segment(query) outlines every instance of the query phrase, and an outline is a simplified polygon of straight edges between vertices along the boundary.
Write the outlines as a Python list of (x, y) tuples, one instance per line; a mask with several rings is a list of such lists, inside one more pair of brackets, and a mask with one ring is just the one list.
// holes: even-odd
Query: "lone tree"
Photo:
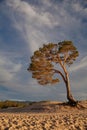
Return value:
[(70, 87), (69, 74), (67, 70), (67, 66), (70, 66), (76, 59), (79, 55), (79, 54), (76, 47), (73, 45), (72, 41), (63, 41), (56, 44), (52, 43), (46, 44), (44, 44), (42, 48), (39, 48), (39, 50), (35, 51), (33, 56), (31, 58), (31, 63), (28, 69), (28, 71), (32, 71), (32, 78), (36, 78), (39, 84), (43, 85), (50, 84), (54, 84), (60, 81), (59, 80), (57, 77), (57, 74), (61, 76), (65, 84), (67, 93), (67, 98), (69, 102), (71, 105), (76, 104), (76, 100), (74, 98), (71, 93)]

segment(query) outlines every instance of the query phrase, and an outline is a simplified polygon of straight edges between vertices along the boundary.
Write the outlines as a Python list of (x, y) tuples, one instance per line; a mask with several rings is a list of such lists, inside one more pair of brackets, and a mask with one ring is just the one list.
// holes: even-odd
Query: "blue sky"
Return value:
[(21, 100), (62, 100), (66, 100), (66, 91), (64, 83), (62, 81), (54, 86), (40, 86), (35, 79), (32, 79), (32, 75), (27, 70), (28, 66), (30, 62), (30, 58), (35, 50), (36, 50), (40, 47), (45, 43), (54, 42), (52, 43), (57, 43), (64, 40), (72, 40), (75, 46), (77, 47), (80, 54), (79, 57), (75, 63), (69, 68), (71, 84), (71, 89), (73, 94), (77, 100), (82, 99), (87, 99), (87, 1), (85, 0), (71, 0), (73, 1), (67, 0), (1, 0), (0, 3), (0, 100), (14, 99)]

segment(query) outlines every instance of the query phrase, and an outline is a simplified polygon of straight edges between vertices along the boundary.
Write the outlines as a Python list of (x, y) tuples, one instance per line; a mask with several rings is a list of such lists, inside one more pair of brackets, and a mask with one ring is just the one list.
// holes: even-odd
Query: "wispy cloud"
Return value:
[[(72, 39), (77, 37), (79, 41), (79, 39), (83, 39), (83, 36), (81, 36), (80, 31), (82, 30), (83, 26), (82, 18), (87, 16), (87, 9), (83, 8), (83, 5), (79, 2), (71, 2), (65, 1), (56, 3), (56, 4), (49, 1), (43, 1), (39, 2), (42, 3), (44, 10), (39, 7), (32, 4), (32, 5), (25, 1), (17, 0), (11, 1), (13, 0), (9, 0), (5, 3), (7, 3), (7, 5), (11, 11), (11, 18), (13, 21), (14, 27), (18, 30), (19, 30), (21, 34), (24, 38), (26, 42), (28, 47), (29, 47), (29, 51), (33, 52), (34, 51), (39, 48), (40, 45), (49, 41), (54, 40), (54, 35), (56, 35), (55, 39), (60, 40)], [(56, 33), (55, 28), (59, 28), (58, 29)], [(48, 10), (47, 8), (48, 6)], [(48, 33), (49, 31), (49, 35)], [(84, 42), (83, 44), (85, 44)]]
[(70, 71), (72, 72), (73, 71), (80, 71), (82, 69), (87, 68), (87, 56), (85, 56), (85, 57), (81, 59), (78, 63), (76, 63), (70, 67)]
[[(9, 88), (10, 90), (18, 92), (27, 95), (36, 95), (36, 97), (40, 94), (39, 99), (43, 94), (43, 97), (48, 95), (50, 97), (52, 96), (52, 91), (58, 92), (57, 88), (56, 87), (54, 91), (52, 89), (48, 88), (46, 89), (38, 85), (36, 81), (32, 79), (32, 78), (31, 74), (27, 72), (28, 63), (26, 63), (35, 50), (42, 46), (43, 43), (54, 42), (58, 42), (62, 40), (72, 40), (78, 49), (81, 55), (77, 63), (74, 63), (70, 68), (70, 72), (76, 72), (81, 74), (82, 70), (86, 70), (87, 66), (87, 35), (86, 37), (87, 31), (86, 29), (87, 25), (87, 8), (85, 5), (85, 0), (84, 2), (73, 0), (75, 1), (65, 0), (60, 1), (54, 0), (55, 1), (45, 0), (30, 1), (26, 0), (8, 0), (6, 1), (5, 1), (0, 4), (2, 15), (0, 15), (1, 19), (0, 24), (0, 28), (1, 30), (3, 24), (3, 27), (2, 32), (0, 36), (0, 44), (1, 42), (0, 49), (0, 84), (5, 86)], [(84, 82), (79, 84), (86, 86), (86, 79), (85, 82), (84, 80), (87, 75), (86, 72), (83, 76), (83, 77), (75, 75), (73, 79), (76, 79), (74, 83), (78, 86), (79, 86), (78, 81), (78, 79), (84, 79), (80, 81)], [(5, 30), (8, 28), (6, 22), (8, 22), (4, 20), (4, 17), (11, 22), (8, 30)], [(10, 37), (10, 32), (14, 33), (12, 37)], [(16, 42), (15, 44), (14, 39), (18, 39)], [(27, 60), (23, 59), (26, 57)], [(54, 95), (56, 96), (58, 94), (57, 93)], [(15, 33), (17, 35), (14, 37)], [(17, 48), (22, 48), (22, 51), (21, 49)], [(83, 57), (84, 55), (84, 58), (80, 58)], [(61, 86), (61, 84), (58, 85)], [(11, 30), (13, 31), (8, 31)], [(20, 42), (20, 47), (19, 45)]]
[(18, 70), (19, 72), (22, 66), (21, 64), (17, 64), (13, 62), (9, 59), (8, 58), (1, 55), (0, 58), (0, 84), (5, 83), (3, 82), (11, 81), (14, 77), (16, 73), (17, 75)]
[(53, 16), (50, 12), (43, 12), (39, 10), (39, 12), (35, 7), (30, 5), (25, 1), (18, 0), (12, 1), (13, 0), (8, 0), (7, 2), (7, 6), (9, 6), (10, 10), (12, 10), (13, 13), (12, 14), (13, 17), (10, 18), (13, 20), (14, 27), (20, 31), (22, 35), (25, 39), (29, 47), (29, 51), (31, 51), (31, 52), (37, 49), (38, 49), (39, 45), (43, 42), (47, 40), (46, 38), (46, 34), (44, 32), (44, 27), (45, 29), (48, 28), (53, 28), (53, 27), (58, 25), (58, 21), (55, 20)]

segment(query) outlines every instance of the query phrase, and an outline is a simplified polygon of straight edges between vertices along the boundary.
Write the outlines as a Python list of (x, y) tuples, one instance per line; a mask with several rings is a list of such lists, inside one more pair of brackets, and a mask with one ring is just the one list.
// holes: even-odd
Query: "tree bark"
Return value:
[(63, 68), (65, 75), (61, 74), (63, 73), (58, 70), (54, 69), (52, 70), (56, 71), (54, 72), (60, 74), (64, 82), (66, 87), (67, 97), (68, 100), (70, 105), (71, 105), (75, 106), (77, 102), (76, 101), (73, 96), (70, 89), (70, 85), (69, 76), (67, 71), (65, 67), (63, 65)]
[(66, 73), (66, 82), (65, 82), (67, 94), (67, 98), (69, 102), (71, 105), (75, 105), (76, 104), (76, 100), (74, 98), (71, 93), (70, 87), (70, 83), (68, 73)]

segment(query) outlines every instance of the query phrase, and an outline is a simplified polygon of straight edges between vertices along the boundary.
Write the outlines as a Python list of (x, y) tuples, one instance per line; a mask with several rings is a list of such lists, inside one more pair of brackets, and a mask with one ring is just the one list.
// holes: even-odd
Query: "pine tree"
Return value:
[[(32, 78), (36, 78), (39, 84), (43, 85), (50, 84), (54, 84), (60, 81), (57, 77), (57, 74), (61, 76), (65, 84), (67, 93), (67, 98), (70, 104), (75, 104), (76, 102), (76, 101), (72, 95), (70, 88), (69, 74), (67, 68), (67, 66), (70, 66), (76, 59), (79, 55), (79, 54), (76, 47), (73, 45), (72, 41), (63, 41), (56, 44), (52, 43), (46, 44), (44, 44), (42, 48), (39, 48), (39, 50), (35, 51), (33, 56), (31, 58), (31, 63), (28, 69), (28, 70), (32, 72)], [(62, 67), (61, 68), (61, 69), (58, 68)]]

